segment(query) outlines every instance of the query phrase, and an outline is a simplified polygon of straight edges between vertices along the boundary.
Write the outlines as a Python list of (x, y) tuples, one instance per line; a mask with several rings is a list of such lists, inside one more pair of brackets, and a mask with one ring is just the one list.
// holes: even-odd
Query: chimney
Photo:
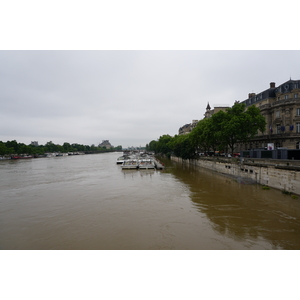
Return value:
[(275, 88), (275, 82), (271, 82), (270, 84), (270, 88)]

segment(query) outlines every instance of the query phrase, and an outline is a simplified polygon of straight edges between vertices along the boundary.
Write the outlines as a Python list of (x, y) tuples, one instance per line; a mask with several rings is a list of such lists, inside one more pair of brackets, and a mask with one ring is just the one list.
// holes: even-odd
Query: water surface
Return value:
[(120, 153), (99, 154), (9, 161), (0, 161), (0, 249), (166, 249), (300, 249), (300, 199), (293, 199), (274, 189), (263, 191), (259, 185), (246, 185), (208, 170), (197, 170), (193, 167), (165, 160), (166, 167), (164, 171), (152, 170), (123, 170), (115, 162)]

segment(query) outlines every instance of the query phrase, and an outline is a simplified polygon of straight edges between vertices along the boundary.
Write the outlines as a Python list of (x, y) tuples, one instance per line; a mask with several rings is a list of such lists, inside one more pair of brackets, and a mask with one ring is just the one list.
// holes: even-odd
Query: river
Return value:
[(20, 160), (0, 161), (0, 249), (12, 250), (17, 249), (36, 250), (51, 249), (99, 249), (116, 250), (137, 249), (181, 249), (208, 249), (300, 249), (300, 199), (295, 199), (275, 189), (262, 190), (261, 186), (254, 184), (243, 184), (212, 171), (179, 164), (168, 160), (164, 160), (166, 168), (162, 170), (123, 170), (115, 162), (120, 153), (105, 153), (100, 154)]

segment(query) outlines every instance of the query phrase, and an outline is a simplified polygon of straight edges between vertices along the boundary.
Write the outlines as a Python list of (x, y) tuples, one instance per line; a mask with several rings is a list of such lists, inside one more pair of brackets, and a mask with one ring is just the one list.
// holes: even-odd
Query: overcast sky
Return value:
[(107, 139), (115, 146), (120, 145), (124, 147), (144, 145), (164, 134), (176, 135), (180, 126), (202, 118), (208, 102), (212, 107), (221, 105), (232, 106), (235, 100), (245, 100), (250, 92), (258, 93), (269, 88), (269, 83), (273, 81), (279, 86), (290, 78), (300, 80), (300, 51), (119, 51), (74, 51), (0, 51), (0, 124), (1, 132), (0, 141), (15, 140), (28, 144), (33, 140), (43, 144), (49, 141), (60, 144), (65, 142), (92, 145)]
[[(297, 9), (289, 9), (289, 23), (274, 22), (283, 9), (268, 3), (254, 0), (248, 4), (233, 0), (212, 2), (153, 0), (151, 4), (133, 0), (123, 1), (98, 1), (86, 0), (83, 5), (80, 1), (54, 0), (49, 4), (39, 1), (29, 0), (25, 1), (4, 2), (1, 9), (0, 70), (0, 141), (16, 140), (26, 144), (35, 141), (44, 144), (49, 141), (59, 144), (65, 143), (98, 144), (103, 140), (109, 140), (113, 146), (143, 146), (164, 134), (175, 135), (180, 127), (195, 120), (202, 120), (208, 101), (211, 106), (232, 106), (235, 100), (245, 100), (250, 92), (258, 93), (269, 88), (269, 83), (274, 81), (278, 86), (291, 78), (300, 80), (300, 52), (285, 49), (298, 49), (296, 34), (298, 16)], [(283, 50), (268, 50), (275, 47)]]

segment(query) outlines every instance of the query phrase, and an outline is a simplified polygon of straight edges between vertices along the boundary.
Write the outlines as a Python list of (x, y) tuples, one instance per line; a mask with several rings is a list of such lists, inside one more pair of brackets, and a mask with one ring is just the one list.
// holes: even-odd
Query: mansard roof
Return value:
[(275, 89), (275, 93), (283, 93), (290, 92), (294, 89), (296, 88), (300, 88), (300, 80), (293, 80), (291, 79), (286, 82), (280, 85)]
[(271, 98), (275, 98), (276, 97), (276, 93), (284, 93), (289, 92), (295, 88), (300, 88), (300, 80), (293, 80), (291, 79), (286, 82), (282, 84), (277, 87), (276, 88), (274, 83), (274, 87), (270, 87), (270, 88), (264, 91), (257, 94), (253, 93), (249, 94), (249, 98), (241, 102), (245, 103), (247, 107), (248, 106), (261, 101), (265, 99)]

